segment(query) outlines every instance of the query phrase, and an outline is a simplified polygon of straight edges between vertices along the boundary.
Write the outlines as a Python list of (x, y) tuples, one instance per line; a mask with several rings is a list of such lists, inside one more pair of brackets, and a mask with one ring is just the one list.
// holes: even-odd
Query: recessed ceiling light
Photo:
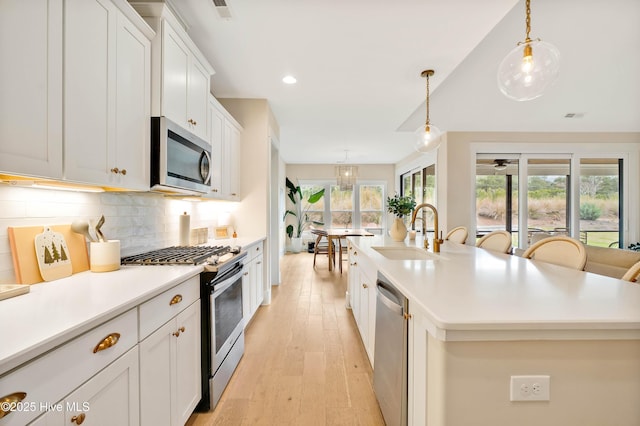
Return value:
[(281, 80), (286, 84), (294, 84), (298, 81), (297, 80), (294, 76), (288, 75)]

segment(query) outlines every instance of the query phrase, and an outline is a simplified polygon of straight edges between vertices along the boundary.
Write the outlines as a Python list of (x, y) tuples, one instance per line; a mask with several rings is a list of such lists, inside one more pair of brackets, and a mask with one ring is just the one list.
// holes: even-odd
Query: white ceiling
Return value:
[[(172, 0), (172, 4), (188, 26), (188, 32), (217, 71), (212, 78), (212, 90), (217, 98), (267, 98), (280, 126), (280, 154), (287, 163), (335, 163), (343, 160), (347, 149), (350, 163), (395, 163), (413, 152), (413, 131), (425, 121), (425, 81), (419, 73), (432, 67), (430, 121), (444, 131), (533, 131), (640, 132), (640, 24), (640, 0), (532, 0), (532, 36), (553, 44), (561, 51), (561, 75), (555, 86), (540, 98), (527, 102), (510, 101), (499, 92), (495, 78), (499, 62), (525, 35), (524, 0), (394, 0), (226, 0), (232, 17), (226, 21), (218, 15), (212, 0)], [(288, 87), (280, 80), (287, 74), (295, 75), (299, 83)], [(585, 114), (582, 118), (564, 119), (566, 113)]]

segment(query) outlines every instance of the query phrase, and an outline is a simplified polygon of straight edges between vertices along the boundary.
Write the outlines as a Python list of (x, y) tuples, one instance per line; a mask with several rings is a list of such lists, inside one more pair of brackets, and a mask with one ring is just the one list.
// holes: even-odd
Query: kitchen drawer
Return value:
[(258, 256), (263, 253), (263, 244), (261, 240), (259, 243), (257, 243), (247, 246), (245, 250), (247, 253), (247, 257), (245, 261), (245, 265), (247, 263)]
[(139, 318), (140, 342), (184, 309), (200, 298), (200, 281), (199, 274), (144, 303), (139, 306)]
[(21, 402), (16, 406), (17, 410), (0, 419), (0, 426), (24, 425), (46, 411), (46, 407), (55, 404), (75, 389), (137, 344), (137, 313), (135, 308), (64, 344), (0, 378), (0, 399), (9, 395), (22, 392), (27, 394)]

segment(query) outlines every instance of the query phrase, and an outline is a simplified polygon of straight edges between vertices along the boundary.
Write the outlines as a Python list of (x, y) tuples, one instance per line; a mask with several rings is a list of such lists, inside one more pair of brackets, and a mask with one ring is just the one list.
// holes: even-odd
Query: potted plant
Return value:
[(401, 196), (397, 193), (392, 197), (387, 197), (387, 212), (395, 214), (395, 219), (391, 226), (390, 233), (391, 238), (395, 241), (403, 241), (407, 234), (407, 230), (402, 218), (406, 215), (410, 215), (416, 205), (414, 198), (410, 196)]
[[(289, 199), (293, 205), (294, 209), (285, 211), (284, 219), (289, 215), (295, 217), (295, 223), (287, 225), (286, 232), (292, 243), (292, 250), (297, 253), (301, 251), (302, 245), (302, 233), (310, 224), (321, 225), (325, 223), (317, 221), (311, 220), (310, 221), (308, 211), (310, 207), (324, 196), (324, 188), (314, 193), (310, 194), (307, 200), (303, 199), (303, 195), (300, 186), (295, 184), (286, 177), (286, 185), (288, 189), (288, 195)], [(304, 200), (308, 205), (303, 209), (302, 205)]]

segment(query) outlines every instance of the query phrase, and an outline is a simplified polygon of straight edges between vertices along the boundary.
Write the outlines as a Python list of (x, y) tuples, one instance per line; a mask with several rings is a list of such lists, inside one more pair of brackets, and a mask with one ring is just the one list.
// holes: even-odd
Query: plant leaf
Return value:
[(325, 188), (324, 190), (324, 188), (319, 191), (309, 196), (308, 203), (313, 204), (320, 200), (324, 195)]

